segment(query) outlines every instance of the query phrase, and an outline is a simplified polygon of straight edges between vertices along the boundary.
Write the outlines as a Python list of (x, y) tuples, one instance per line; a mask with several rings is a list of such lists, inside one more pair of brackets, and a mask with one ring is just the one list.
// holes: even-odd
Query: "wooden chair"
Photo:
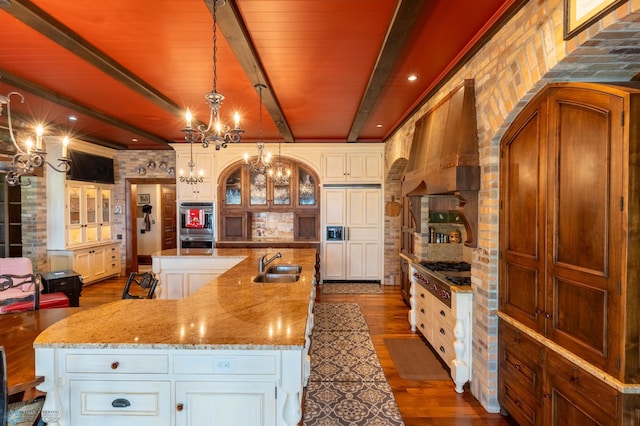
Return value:
[(6, 357), (4, 347), (0, 346), (0, 421), (0, 425), (5, 426), (9, 423), (13, 425), (19, 425), (30, 426), (39, 424), (42, 407), (44, 403), (44, 396), (38, 397), (32, 400), (9, 403), (8, 400), (9, 398), (7, 386)]
[(132, 272), (129, 277), (125, 285), (122, 296), (122, 299), (152, 299), (159, 280), (150, 272), (138, 273)]
[(0, 313), (9, 313), (50, 308), (56, 308), (69, 307), (70, 303), (68, 298), (64, 293), (60, 292), (46, 294), (42, 294), (42, 289), (41, 276), (38, 274), (33, 274), (30, 258), (19, 257), (21, 258), (0, 258)]

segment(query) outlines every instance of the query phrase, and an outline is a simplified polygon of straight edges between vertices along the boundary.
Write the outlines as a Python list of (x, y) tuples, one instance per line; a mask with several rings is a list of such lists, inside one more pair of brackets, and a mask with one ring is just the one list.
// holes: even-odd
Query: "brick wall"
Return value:
[[(466, 78), (474, 78), (475, 82), (481, 174), (481, 189), (479, 195), (479, 231), (478, 246), (472, 253), (472, 285), (474, 290), (473, 335), (473, 377), (470, 390), (489, 412), (499, 412), (497, 397), (497, 318), (495, 314), (498, 307), (498, 246), (499, 150), (500, 138), (512, 120), (532, 96), (549, 81), (629, 81), (640, 71), (640, 50), (637, 46), (640, 35), (640, 0), (630, 0), (570, 40), (563, 40), (563, 0), (530, 0), (497, 34), (426, 103), (387, 141), (385, 155), (388, 188), (394, 188), (391, 182), (400, 179), (396, 164), (408, 158), (415, 121)], [(395, 270), (399, 261), (396, 253), (386, 252), (391, 258), (385, 259), (385, 270)]]

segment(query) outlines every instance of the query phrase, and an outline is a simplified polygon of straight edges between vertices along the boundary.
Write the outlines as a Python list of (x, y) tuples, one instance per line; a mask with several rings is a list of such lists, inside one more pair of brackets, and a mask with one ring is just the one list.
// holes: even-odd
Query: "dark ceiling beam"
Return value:
[[(216, 13), (217, 25), (222, 32), (226, 40), (249, 79), (254, 85), (263, 84), (268, 88), (263, 93), (263, 103), (279, 130), (280, 134), (286, 142), (295, 142), (294, 136), (289, 126), (284, 113), (271, 86), (265, 70), (237, 6), (235, 0), (226, 0), (225, 4), (217, 6)], [(213, 17), (213, 1), (221, 0), (204, 0)]]
[(356, 142), (364, 126), (368, 120), (394, 68), (406, 45), (407, 40), (411, 34), (424, 6), (430, 0), (398, 0), (395, 12), (371, 75), (349, 133), (347, 137), (347, 142)]
[[(54, 103), (101, 121), (133, 133), (141, 137), (166, 145), (170, 142), (146, 131), (128, 124), (114, 117), (101, 113), (90, 107), (82, 104), (75, 100), (69, 98), (1, 69), (0, 70), (0, 81), (16, 88), (23, 90), (41, 98)], [(102, 146), (113, 147), (116, 149), (122, 149), (127, 146), (109, 141), (99, 140), (90, 140)], [(119, 147), (115, 148), (114, 144)]]
[(54, 42), (64, 47), (77, 56), (94, 66), (162, 108), (177, 116), (181, 116), (185, 113), (178, 105), (94, 46), (84, 39), (78, 34), (55, 19), (29, 0), (11, 0), (10, 5), (2, 8), (7, 12), (19, 20), (42, 34)]

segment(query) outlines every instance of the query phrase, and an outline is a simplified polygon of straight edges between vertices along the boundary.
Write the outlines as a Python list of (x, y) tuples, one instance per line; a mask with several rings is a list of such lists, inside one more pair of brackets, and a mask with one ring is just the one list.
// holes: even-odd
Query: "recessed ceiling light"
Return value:
[(138, 139), (136, 138), (132, 138), (131, 141), (134, 142), (138, 142)]
[(412, 74), (413, 75), (409, 75), (407, 79), (409, 80), (407, 81), (415, 81), (419, 78), (416, 75)]
[(382, 126), (382, 124), (376, 124), (377, 129), (378, 128), (381, 128)]
[(73, 115), (69, 115), (71, 116), (68, 116), (68, 120), (73, 121), (77, 121), (77, 117)]

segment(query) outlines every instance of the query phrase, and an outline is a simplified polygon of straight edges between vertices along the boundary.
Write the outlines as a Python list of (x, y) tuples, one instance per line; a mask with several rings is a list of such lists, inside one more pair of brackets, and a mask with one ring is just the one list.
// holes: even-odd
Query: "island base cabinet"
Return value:
[(108, 424), (119, 425), (134, 424), (138, 426), (152, 426), (171, 425), (171, 412), (171, 385), (170, 381), (162, 382), (128, 381), (101, 381), (71, 380), (70, 385), (70, 425), (103, 426)]
[(176, 382), (176, 426), (219, 425), (244, 425), (267, 426), (276, 425), (276, 383), (266, 383), (211, 382)]

